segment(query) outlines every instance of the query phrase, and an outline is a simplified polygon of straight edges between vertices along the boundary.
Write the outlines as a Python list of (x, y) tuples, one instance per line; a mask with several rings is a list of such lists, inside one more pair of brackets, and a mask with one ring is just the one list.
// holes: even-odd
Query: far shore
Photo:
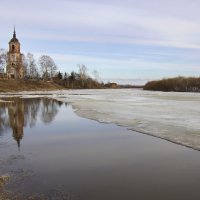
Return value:
[(169, 92), (200, 92), (200, 78), (198, 77), (183, 77), (179, 76), (179, 77), (163, 79), (162, 80), (152, 81), (148, 82), (144, 87), (144, 90), (158, 91)]
[(115, 83), (104, 84), (104, 86), (100, 88), (67, 88), (54, 81), (33, 80), (20, 80), (4, 79), (0, 79), (0, 93), (4, 93), (11, 92), (16, 93), (14, 92), (33, 91), (55, 91), (73, 89), (127, 89), (136, 88), (141, 89), (145, 86), (129, 85), (118, 85)]

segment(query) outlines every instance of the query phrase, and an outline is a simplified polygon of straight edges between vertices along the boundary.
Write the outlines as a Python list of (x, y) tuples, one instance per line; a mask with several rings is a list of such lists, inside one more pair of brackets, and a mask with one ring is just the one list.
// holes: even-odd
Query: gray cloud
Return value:
[[(45, 47), (51, 41), (55, 46), (62, 42), (66, 45), (71, 42), (80, 42), (80, 45), (93, 44), (97, 45), (100, 44), (104, 45), (101, 50), (101, 54), (107, 48), (107, 44), (112, 45), (116, 45), (118, 49), (122, 46), (139, 46), (143, 53), (137, 54), (137, 50), (127, 48), (128, 56), (119, 60), (115, 60), (117, 56), (113, 57), (113, 52), (106, 52), (110, 57), (109, 59), (96, 56), (88, 55), (81, 55), (77, 53), (73, 55), (69, 53), (65, 56), (60, 52), (53, 54), (47, 46), (46, 51), (50, 54), (55, 57), (56, 61), (63, 63), (78, 64), (75, 62), (83, 62), (92, 68), (101, 70), (104, 75), (108, 77), (113, 69), (117, 69), (120, 75), (119, 69), (123, 67), (127, 70), (125, 77), (131, 75), (130, 70), (135, 76), (140, 76), (146, 71), (162, 76), (167, 70), (172, 73), (177, 75), (183, 73), (198, 74), (200, 63), (199, 57), (200, 45), (200, 14), (199, 9), (200, 5), (200, 1), (194, 0), (150, 0), (83, 0), (59, 0), (55, 1), (43, 0), (28, 1), (22, 0), (7, 0), (1, 2), (0, 22), (1, 26), (0, 44), (7, 42), (12, 34), (8, 35), (11, 31), (14, 24), (17, 26), (17, 34), (27, 42), (30, 47), (36, 41), (42, 41)], [(126, 54), (121, 51), (117, 54), (122, 54), (121, 58)], [(95, 52), (100, 51), (96, 46)], [(36, 49), (35, 53), (41, 49)], [(57, 46), (58, 52), (60, 47)], [(145, 76), (149, 76), (146, 72)], [(163, 48), (161, 53), (160, 48)]]
[[(200, 48), (200, 43), (199, 36), (200, 32), (200, 28), (199, 24), (200, 20), (200, 15), (198, 9), (197, 9), (200, 5), (198, 1), (193, 2), (176, 0), (177, 1), (164, 1), (160, 0), (144, 1), (120, 1), (111, 1), (107, 2), (101, 1), (65, 1), (61, 0), (55, 1), (27, 1), (19, 0), (20, 3), (16, 4), (14, 0), (9, 0), (2, 3), (1, 7), (0, 20), (1, 24), (13, 24), (13, 22), (20, 27), (34, 29), (31, 33), (27, 33), (27, 37), (40, 36), (43, 40), (45, 35), (50, 38), (48, 39), (73, 40), (73, 39), (87, 41), (93, 40), (109, 42), (132, 43), (151, 44), (165, 46), (171, 46), (187, 48)], [(14, 4), (16, 6), (10, 6)]]

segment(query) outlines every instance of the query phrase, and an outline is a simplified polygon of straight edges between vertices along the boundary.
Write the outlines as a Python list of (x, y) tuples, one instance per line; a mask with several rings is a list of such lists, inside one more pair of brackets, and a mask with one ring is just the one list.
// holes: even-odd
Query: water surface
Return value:
[(28, 199), (31, 195), (33, 199), (47, 199), (112, 200), (153, 199), (171, 200), (186, 199), (199, 199), (200, 169), (200, 153), (191, 149), (168, 142), (160, 139), (130, 131), (125, 128), (117, 126), (113, 124), (104, 124), (94, 121), (78, 117), (73, 111), (71, 107), (68, 103), (64, 103), (48, 98), (5, 98), (8, 102), (0, 102), (0, 175), (8, 173), (11, 177), (5, 189), (11, 192), (14, 197), (18, 196), (18, 199)]

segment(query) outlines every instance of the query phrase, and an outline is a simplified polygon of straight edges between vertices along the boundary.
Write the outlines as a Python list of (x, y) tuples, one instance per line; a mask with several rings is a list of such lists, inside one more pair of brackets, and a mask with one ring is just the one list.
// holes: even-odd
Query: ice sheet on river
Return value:
[[(133, 130), (158, 137), (200, 150), (200, 94), (196, 93), (174, 93), (152, 92), (133, 89), (116, 89), (114, 90), (73, 90), (50, 92), (45, 93), (46, 96), (52, 97), (62, 101), (70, 102), (76, 113), (81, 116), (107, 123), (113, 123), (127, 127)], [(33, 92), (23, 92), (22, 96), (30, 97)], [(42, 93), (37, 92), (37, 96), (40, 96)]]

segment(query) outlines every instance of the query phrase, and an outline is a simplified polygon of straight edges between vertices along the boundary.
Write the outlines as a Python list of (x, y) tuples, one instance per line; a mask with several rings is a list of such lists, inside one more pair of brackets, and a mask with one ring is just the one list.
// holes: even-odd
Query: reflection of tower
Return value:
[(24, 103), (22, 99), (18, 98), (13, 104), (8, 107), (8, 112), (9, 116), (10, 126), (12, 127), (13, 133), (13, 137), (17, 142), (19, 149), (20, 147), (20, 141), (23, 137), (23, 133), (24, 119), (24, 107), (25, 109)]

